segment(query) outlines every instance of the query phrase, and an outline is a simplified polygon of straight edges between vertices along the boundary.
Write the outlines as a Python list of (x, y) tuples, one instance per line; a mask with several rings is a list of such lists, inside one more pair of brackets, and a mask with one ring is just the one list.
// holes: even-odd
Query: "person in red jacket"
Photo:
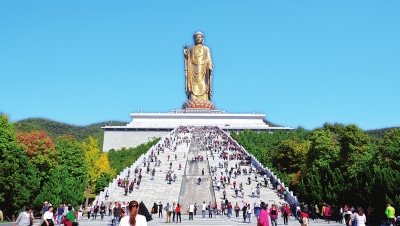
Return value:
[(228, 212), (228, 218), (231, 218), (232, 214), (232, 205), (230, 201), (227, 206)]
[(325, 215), (326, 219), (328, 222), (329, 225), (331, 218), (333, 210), (332, 210), (330, 205), (327, 205), (325, 209)]
[(282, 209), (283, 209), (283, 215), (284, 225), (287, 225), (288, 223), (288, 216), (290, 216), (290, 208), (288, 204), (286, 203), (285, 203)]
[(64, 226), (72, 226), (72, 221), (68, 219), (64, 216), (62, 220), (61, 219), (61, 224), (64, 224)]
[(179, 203), (178, 202), (176, 209), (175, 208), (176, 216), (176, 223), (178, 223), (178, 217), (181, 224), (181, 207)]
[(308, 226), (308, 221), (309, 217), (307, 213), (303, 210), (300, 214), (300, 217), (302, 220), (301, 226)]

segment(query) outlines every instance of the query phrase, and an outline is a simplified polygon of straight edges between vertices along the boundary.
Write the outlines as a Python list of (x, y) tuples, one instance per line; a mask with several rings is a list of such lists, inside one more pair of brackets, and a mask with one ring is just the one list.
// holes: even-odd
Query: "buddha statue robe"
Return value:
[(211, 85), (212, 71), (210, 68), (213, 68), (212, 63), (210, 49), (202, 44), (197, 44), (188, 48), (187, 54), (185, 54), (186, 86), (186, 93), (189, 100), (206, 100), (210, 101), (212, 93)]

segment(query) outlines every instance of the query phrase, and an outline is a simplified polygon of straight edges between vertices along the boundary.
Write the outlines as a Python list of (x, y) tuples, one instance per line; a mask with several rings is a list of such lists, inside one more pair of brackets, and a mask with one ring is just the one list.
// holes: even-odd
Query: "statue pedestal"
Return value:
[(215, 110), (215, 106), (211, 101), (205, 100), (188, 100), (188, 101), (184, 103), (182, 108), (185, 109), (195, 108), (196, 109), (206, 109)]

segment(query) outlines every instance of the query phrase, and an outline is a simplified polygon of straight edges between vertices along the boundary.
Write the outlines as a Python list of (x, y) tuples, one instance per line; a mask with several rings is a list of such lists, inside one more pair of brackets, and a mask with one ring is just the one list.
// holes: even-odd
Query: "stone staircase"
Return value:
[[(154, 180), (151, 180), (151, 173), (147, 174), (146, 169), (141, 163), (142, 173), (142, 179), (138, 190), (136, 184), (132, 192), (125, 196), (124, 188), (118, 187), (110, 196), (106, 202), (109, 203), (128, 201), (135, 200), (139, 202), (142, 200), (149, 210), (149, 212), (155, 201), (157, 204), (161, 201), (164, 206), (169, 202), (171, 204), (178, 201), (178, 198), (181, 187), (181, 185), (184, 174), (188, 151), (190, 146), (185, 143), (178, 145), (176, 140), (171, 146), (171, 148), (165, 148), (164, 153), (160, 151), (159, 155), (157, 155), (157, 151), (154, 150), (158, 158), (161, 162), (160, 166), (155, 167), (153, 162), (150, 166), (151, 170), (154, 168), (156, 169)], [(168, 183), (166, 179), (166, 175), (170, 167), (172, 161), (172, 175), (176, 174), (177, 178), (175, 182)], [(187, 133), (185, 134), (178, 134), (179, 137), (190, 136), (192, 135)], [(131, 182), (134, 178), (134, 173), (132, 172), (129, 179)], [(182, 169), (178, 170), (179, 163), (182, 165)], [(174, 152), (173, 148), (176, 144), (178, 146)], [(175, 153), (177, 156), (177, 160), (175, 160)], [(168, 155), (170, 155), (170, 159), (168, 161)]]
[[(179, 197), (179, 203), (185, 208), (191, 204), (197, 204), (198, 208), (200, 207), (203, 202), (214, 202), (215, 198), (209, 171), (209, 166), (208, 162), (206, 158), (206, 151), (200, 149), (202, 146), (198, 139), (203, 135), (195, 130), (194, 135), (194, 139), (192, 140), (188, 155), (188, 159), (186, 165)], [(196, 159), (199, 155), (204, 157), (203, 161), (197, 160)], [(202, 183), (198, 184), (198, 178), (201, 178), (201, 182)], [(204, 170), (204, 175), (202, 175), (202, 170)]]
[[(189, 145), (185, 143), (178, 145), (176, 140), (170, 147), (178, 146), (176, 150), (166, 148), (164, 153), (161, 152), (157, 157), (161, 162), (161, 167), (156, 167), (156, 172), (154, 180), (150, 180), (151, 174), (146, 174), (146, 167), (142, 167), (142, 181), (139, 189), (135, 186), (134, 191), (126, 196), (124, 196), (124, 189), (120, 186), (111, 194), (107, 202), (127, 202), (132, 200), (143, 201), (146, 206), (150, 210), (154, 203), (162, 202), (164, 206), (168, 203), (179, 202), (182, 207), (182, 218), (185, 219), (182, 225), (234, 225), (249, 224), (243, 222), (241, 211), (238, 219), (234, 217), (229, 219), (224, 215), (217, 215), (217, 218), (201, 218), (201, 206), (204, 200), (207, 203), (216, 201), (219, 207), (223, 197), (223, 192), (222, 185), (220, 191), (213, 187), (213, 183), (210, 171), (210, 167), (217, 166), (218, 170), (217, 179), (221, 174), (217, 164), (224, 160), (214, 153), (214, 160), (210, 151), (206, 151), (204, 137), (209, 133), (204, 133), (199, 127), (195, 127), (190, 133), (176, 135), (180, 137), (187, 136), (191, 137), (191, 141)], [(269, 204), (283, 202), (276, 194), (276, 191), (269, 188), (262, 187), (260, 197), (251, 197), (251, 189), (256, 187), (256, 182), (254, 179), (254, 172), (250, 175), (243, 175), (243, 173), (235, 178), (231, 178), (231, 183), (226, 186), (227, 199), (234, 205), (237, 202), (241, 208), (245, 202), (252, 204), (257, 201), (261, 200)], [(188, 216), (186, 212), (187, 205), (196, 203), (198, 208), (197, 214), (194, 221), (188, 221)], [(172, 162), (172, 174), (177, 174), (177, 181), (169, 184), (165, 177), (170, 167), (170, 162)], [(244, 198), (239, 192), (239, 197), (235, 199), (235, 192), (232, 184), (235, 180), (238, 187), (241, 182), (245, 192)], [(165, 212), (162, 219), (156, 218), (148, 223), (150, 225), (160, 225), (165, 224)], [(228, 169), (232, 168), (241, 161), (231, 159), (228, 163)], [(204, 157), (203, 161), (196, 161), (194, 157), (201, 155)], [(197, 181), (200, 176), (202, 182), (198, 186)], [(249, 186), (247, 179), (250, 176), (252, 180)], [(134, 173), (131, 173), (130, 180), (134, 180)], [(179, 162), (182, 166), (182, 170), (178, 170)], [(258, 175), (258, 181), (263, 179)], [(170, 160), (168, 161), (167, 155), (170, 155)], [(155, 163), (151, 163), (151, 170)], [(255, 225), (255, 216), (252, 216)], [(242, 168), (250, 168), (247, 166), (242, 166)], [(175, 160), (175, 154), (177, 154), (177, 160)], [(201, 174), (204, 167), (204, 175)]]

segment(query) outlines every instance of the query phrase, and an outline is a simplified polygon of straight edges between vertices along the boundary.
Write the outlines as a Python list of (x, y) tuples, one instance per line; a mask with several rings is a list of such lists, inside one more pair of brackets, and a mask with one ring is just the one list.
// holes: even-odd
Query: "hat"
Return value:
[(43, 203), (47, 204), (49, 202), (46, 201)]

